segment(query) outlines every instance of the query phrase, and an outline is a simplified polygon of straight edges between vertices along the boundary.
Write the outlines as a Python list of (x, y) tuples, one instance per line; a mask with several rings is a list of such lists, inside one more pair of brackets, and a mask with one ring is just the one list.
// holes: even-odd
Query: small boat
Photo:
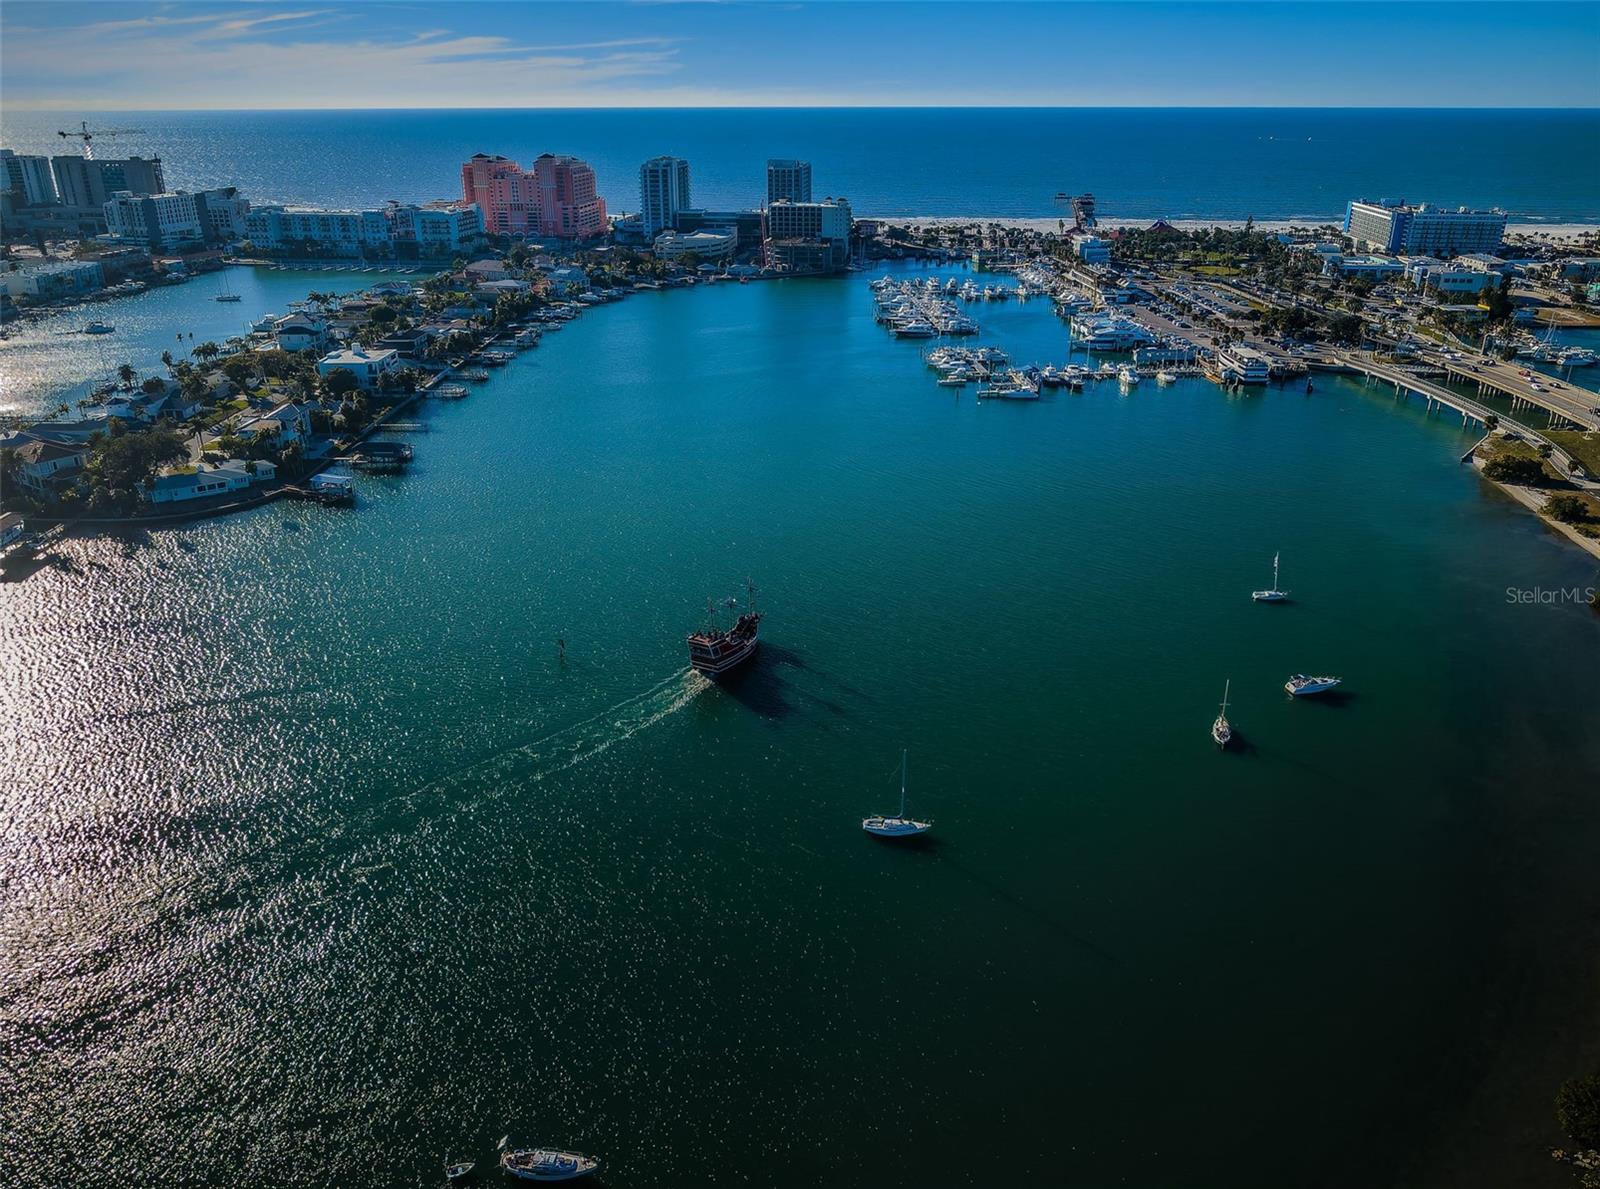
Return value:
[(1274, 561), (1274, 575), (1271, 589), (1253, 591), (1251, 596), (1253, 600), (1263, 602), (1274, 602), (1287, 600), (1288, 594), (1278, 588), (1279, 576), (1279, 554), (1275, 552)]
[(911, 819), (906, 816), (906, 781), (907, 755), (903, 750), (901, 793), (899, 810), (895, 816), (872, 815), (862, 820), (862, 827), (864, 831), (879, 837), (903, 837), (923, 834), (931, 829), (933, 823)]
[(115, 327), (98, 321), (92, 321), (84, 327), (83, 333), (93, 335), (109, 334), (114, 332)]
[(1298, 674), (1291, 677), (1285, 684), (1286, 691), (1292, 696), (1296, 697), (1316, 695), (1329, 691), (1341, 684), (1342, 679), (1335, 676), (1310, 676)]
[(1137, 386), (1140, 380), (1138, 373), (1130, 366), (1125, 365), (1119, 369), (1117, 374), (1120, 385), (1125, 388)]
[(440, 385), (431, 391), (437, 399), (455, 400), (462, 399), (468, 396), (469, 392), (465, 385), (447, 383)]
[(444, 1168), (444, 1174), (447, 1182), (454, 1182), (465, 1178), (475, 1167), (475, 1162), (467, 1161), (452, 1162), (446, 1157)]
[(1224, 696), (1219, 713), (1211, 727), (1211, 735), (1215, 743), (1221, 748), (1225, 748), (1229, 745), (1232, 735), (1231, 727), (1226, 717), (1226, 711), (1228, 704), (1228, 695), (1231, 682), (1225, 680), (1225, 689)]
[(1155, 378), (1160, 385), (1169, 385), (1176, 382), (1177, 378), (1176, 374), (1166, 369), (1162, 369), (1157, 371)]
[(550, 1149), (504, 1149), (505, 1142), (503, 1138), (500, 1164), (503, 1170), (518, 1179), (540, 1182), (553, 1182), (574, 1180), (594, 1173), (601, 1167), (598, 1160), (576, 1153)]

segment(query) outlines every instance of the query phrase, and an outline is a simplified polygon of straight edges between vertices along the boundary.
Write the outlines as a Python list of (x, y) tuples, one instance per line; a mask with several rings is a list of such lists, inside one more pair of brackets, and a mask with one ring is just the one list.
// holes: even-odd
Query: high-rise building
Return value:
[(568, 238), (585, 238), (604, 233), (608, 227), (605, 202), (597, 196), (593, 168), (575, 157), (546, 154), (537, 159), (531, 172), (523, 170), (516, 162), (504, 156), (477, 154), (462, 166), (463, 203), (479, 207), (487, 232), (511, 235), (547, 235)]
[(48, 157), (33, 155), (19, 155), (9, 149), (0, 149), (0, 188), (11, 192), (19, 205), (44, 205), (56, 203), (57, 197)]
[(523, 171), (515, 161), (500, 155), (475, 154), (462, 168), (463, 203), (477, 205), (481, 210), (486, 230), (492, 234), (525, 235), (537, 230), (537, 195), (533, 176)]
[(570, 156), (544, 154), (535, 160), (532, 174), (537, 203), (538, 233), (542, 236), (558, 236), (564, 238), (587, 238), (605, 233), (608, 228), (606, 204), (597, 196), (594, 171), (586, 162)]
[(125, 193), (137, 196), (166, 193), (160, 158), (92, 159), (79, 156), (59, 156), (51, 159), (56, 188), (61, 203), (67, 206), (100, 208), (115, 195)]
[(640, 166), (640, 218), (645, 235), (652, 240), (662, 230), (674, 228), (678, 214), (692, 206), (690, 184), (689, 164), (686, 160), (669, 156), (660, 156), (647, 161)]
[(812, 199), (812, 172), (810, 162), (796, 159), (768, 159), (767, 164), (767, 192), (766, 201), (769, 206), (779, 201), (787, 201), (795, 203), (809, 203)]
[(1480, 252), (1493, 254), (1502, 246), (1507, 217), (1505, 212), (1496, 210), (1442, 209), (1429, 204), (1409, 205), (1402, 200), (1377, 202), (1354, 200), (1348, 203), (1344, 231), (1362, 247), (1396, 255), (1431, 255), (1447, 258), (1460, 254)]
[(407, 255), (414, 244), (416, 254), (423, 258), (453, 255), (475, 245), (482, 237), (484, 228), (481, 210), (474, 204), (431, 203), (421, 206), (396, 203), (387, 208), (391, 236), (398, 253), (405, 244)]

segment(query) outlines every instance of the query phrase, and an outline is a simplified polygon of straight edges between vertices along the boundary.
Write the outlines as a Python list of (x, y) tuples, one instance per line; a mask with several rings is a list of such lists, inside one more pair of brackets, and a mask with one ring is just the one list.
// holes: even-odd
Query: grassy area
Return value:
[(1549, 431), (1544, 434), (1548, 439), (1581, 462), (1591, 476), (1600, 476), (1600, 433), (1585, 433), (1577, 431)]
[(1233, 277), (1242, 275), (1242, 270), (1231, 266), (1223, 265), (1196, 265), (1191, 267), (1190, 271), (1196, 274), (1220, 277)]
[(202, 418), (202, 425), (207, 429), (211, 428), (244, 409), (248, 406), (248, 402), (241, 398), (219, 404), (216, 409)]
[[(1517, 457), (1535, 459), (1540, 457), (1538, 451), (1526, 441), (1519, 438), (1513, 440), (1497, 432), (1477, 448), (1477, 455), (1487, 462), (1498, 457)], [(1551, 463), (1547, 462), (1543, 464), (1543, 471), (1547, 481), (1564, 485), (1567, 478), (1562, 474), (1558, 473)]]

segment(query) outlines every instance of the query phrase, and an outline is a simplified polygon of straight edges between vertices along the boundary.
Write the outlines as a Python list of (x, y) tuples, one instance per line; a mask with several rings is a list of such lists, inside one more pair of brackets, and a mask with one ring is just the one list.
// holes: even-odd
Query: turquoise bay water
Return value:
[[(1409, 1164), (1486, 1089), (1517, 1104), (1495, 1127), (1543, 1138), (1551, 1086), (1519, 1064), (1585, 990), (1569, 949), (1591, 900), (1600, 743), (1590, 714), (1600, 624), (1583, 606), (1508, 603), (1505, 588), (1593, 585), (1597, 568), (1454, 462), (1472, 440), (1454, 423), (1339, 380), (1230, 398), (1202, 381), (984, 406), (935, 386), (917, 353), (872, 323), (865, 277), (646, 294), (589, 313), (455, 404), (429, 406), (411, 474), (363, 482), (353, 511), (287, 505), (162, 533), (72, 541), (62, 564), (0, 588), (2, 942), (0, 1092), (26, 1184), (69, 1184), (114, 1161), (128, 1183), (408, 1186), (434, 1182), (445, 1151), (488, 1161), (496, 1137), (569, 1144), (607, 1159), (607, 1185), (992, 1185), (997, 1163), (1020, 1184), (1417, 1185)], [(719, 688), (686, 673), (682, 634), (748, 574), (765, 592), (764, 648), (751, 672)], [(1022, 359), (1061, 359), (1063, 327), (1042, 303), (977, 310), (988, 334)], [(859, 818), (895, 802), (900, 748), (909, 749), (913, 807), (938, 823), (927, 847), (885, 847), (860, 833)], [(1299, 670), (1341, 672), (1349, 693), (1323, 704), (1288, 702), (1281, 682)], [(1206, 734), (1226, 677), (1242, 748), (1219, 755)], [(1279, 548), (1293, 605), (1252, 605)]]

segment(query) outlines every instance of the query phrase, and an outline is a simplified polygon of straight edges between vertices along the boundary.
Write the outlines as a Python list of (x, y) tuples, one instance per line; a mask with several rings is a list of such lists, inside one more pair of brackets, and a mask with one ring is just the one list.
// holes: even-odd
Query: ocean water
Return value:
[[(1339, 379), (1230, 397), (1202, 380), (993, 405), (937, 387), (918, 353), (873, 324), (865, 276), (644, 294), (588, 313), (455, 403), (428, 406), (410, 474), (363, 480), (354, 510), (285, 505), (172, 530), (75, 538), (50, 567), (0, 589), (0, 887), (0, 1083), (13, 1185), (73, 1185), (114, 1164), (124, 1184), (433, 1185), (445, 1152), (489, 1162), (496, 1137), (570, 1145), (604, 1157), (608, 1186), (1287, 1185), (1542, 1184), (1553, 1086), (1577, 1068), (1592, 991), (1579, 942), (1594, 920), (1600, 741), (1590, 714), (1600, 622), (1582, 605), (1507, 597), (1594, 584), (1597, 567), (1456, 463), (1473, 438), (1456, 420)], [(749, 574), (764, 590), (764, 645), (751, 670), (719, 687), (686, 672), (682, 635)], [(987, 339), (1040, 362), (1064, 356), (1062, 324), (1039, 302), (976, 310)], [(926, 846), (885, 846), (861, 834), (860, 817), (895, 803), (901, 748), (909, 749), (911, 806), (937, 823)], [(1290, 703), (1281, 682), (1298, 670), (1342, 673), (1342, 697)], [(1219, 755), (1207, 733), (1226, 679), (1241, 747)], [(1252, 604), (1279, 549), (1292, 604)]]
[[(108, 126), (144, 130), (103, 144), (101, 153), (160, 155), (171, 187), (240, 186), (249, 198), (340, 206), (457, 196), (461, 163), (475, 152), (502, 153), (527, 164), (541, 152), (575, 153), (595, 166), (600, 192), (614, 213), (637, 209), (639, 162), (662, 153), (690, 159), (694, 201), (713, 208), (751, 207), (764, 198), (766, 158), (797, 156), (812, 160), (816, 193), (849, 197), (858, 215), (1053, 216), (1057, 192), (1094, 192), (1104, 217), (1336, 218), (1351, 197), (1401, 196), (1448, 205), (1501, 206), (1519, 221), (1600, 222), (1600, 113), (1594, 110), (1172, 109), (952, 109), (564, 110), (104, 113)], [(62, 114), (7, 111), (0, 115), (0, 142), (21, 152), (61, 153)]]

